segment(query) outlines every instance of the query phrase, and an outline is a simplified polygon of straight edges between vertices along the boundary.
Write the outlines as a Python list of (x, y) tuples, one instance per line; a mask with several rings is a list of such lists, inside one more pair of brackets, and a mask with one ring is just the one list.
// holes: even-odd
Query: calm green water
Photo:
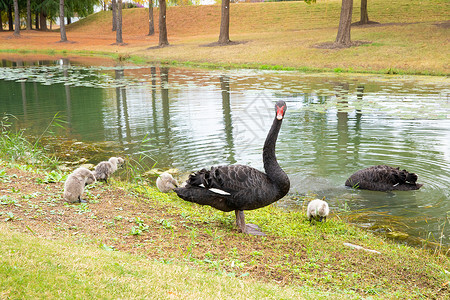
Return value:
[[(355, 217), (355, 223), (378, 232), (403, 231), (411, 236), (404, 241), (411, 242), (426, 239), (450, 246), (450, 80), (442, 77), (368, 76), (239, 70), (210, 71), (178, 68), (76, 66), (65, 60), (27, 64), (5, 61), (0, 69), (0, 111), (17, 116), (17, 127), (27, 128), (30, 134), (41, 134), (57, 112), (68, 124), (58, 135), (85, 142), (107, 142), (108, 147), (131, 156), (144, 153), (153, 158), (159, 168), (175, 167), (185, 173), (212, 165), (239, 163), (262, 169), (262, 146), (274, 116), (273, 103), (280, 99), (287, 101), (288, 109), (277, 144), (277, 158), (292, 180), (291, 196), (277, 203), (287, 209), (297, 209), (301, 206), (292, 195), (313, 193), (326, 198), (334, 210), (349, 208)], [(387, 164), (417, 173), (424, 187), (418, 191), (386, 193), (354, 190), (344, 187), (345, 179), (359, 169), (377, 164)]]

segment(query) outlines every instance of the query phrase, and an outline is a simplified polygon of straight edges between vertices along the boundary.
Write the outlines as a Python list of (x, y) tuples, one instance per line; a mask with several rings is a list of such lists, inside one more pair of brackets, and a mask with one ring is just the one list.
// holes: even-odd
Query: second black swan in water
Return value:
[(416, 183), (418, 177), (415, 173), (411, 173), (405, 170), (400, 170), (400, 169), (385, 165), (378, 165), (376, 166), (372, 166), (358, 171), (353, 174), (346, 180), (345, 185), (351, 187), (362, 189), (377, 191), (388, 191), (397, 190), (401, 191), (412, 190), (417, 190), (424, 185)]
[(287, 107), (285, 101), (278, 101), (275, 106), (276, 110), (276, 116), (266, 138), (263, 150), (263, 161), (266, 174), (252, 167), (241, 165), (229, 165), (213, 167), (209, 170), (203, 169), (191, 175), (183, 187), (173, 189), (181, 199), (203, 205), (208, 205), (222, 211), (227, 212), (234, 210), (236, 217), (236, 223), (240, 231), (246, 233), (256, 235), (265, 235), (255, 224), (245, 224), (244, 210), (254, 210), (268, 205), (280, 199), (289, 192), (290, 182), (287, 175), (278, 164), (275, 153), (275, 146), (278, 135)]

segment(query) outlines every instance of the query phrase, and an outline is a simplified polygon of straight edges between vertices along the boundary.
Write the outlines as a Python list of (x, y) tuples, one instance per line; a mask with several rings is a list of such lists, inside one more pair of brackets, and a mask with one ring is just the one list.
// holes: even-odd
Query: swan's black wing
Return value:
[(266, 174), (254, 168), (248, 166), (242, 165), (228, 165), (226, 166), (212, 167), (209, 173), (210, 177), (210, 183), (207, 187), (217, 188), (225, 191), (231, 193), (237, 193), (244, 190), (256, 188), (261, 188), (263, 185), (268, 184), (268, 178)]
[(183, 199), (203, 205), (208, 205), (224, 211), (256, 209), (267, 205), (275, 201), (274, 196), (277, 191), (266, 174), (252, 167), (241, 165), (228, 165), (224, 166), (213, 167), (209, 170), (203, 169), (191, 175), (187, 181), (185, 187), (175, 189), (175, 192)]
[(372, 180), (375, 182), (380, 182), (394, 185), (401, 184), (410, 183), (414, 184), (417, 180), (417, 176), (415, 173), (411, 173), (405, 170), (400, 170), (400, 167), (395, 168), (390, 166), (384, 165), (378, 165), (364, 169), (364, 177), (368, 180)]
[[(363, 169), (356, 172), (348, 178), (345, 184), (346, 186), (355, 187), (362, 189), (365, 189), (379, 191), (387, 191), (401, 189), (409, 190), (421, 187), (414, 188), (416, 185), (417, 175), (404, 170), (402, 170), (385, 165), (378, 165)], [(405, 185), (407, 187), (401, 187)]]

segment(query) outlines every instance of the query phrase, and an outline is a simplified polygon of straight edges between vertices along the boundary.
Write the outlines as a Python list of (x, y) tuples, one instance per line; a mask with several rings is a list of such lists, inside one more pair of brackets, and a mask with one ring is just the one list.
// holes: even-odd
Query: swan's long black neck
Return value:
[(276, 142), (277, 140), (279, 131), (281, 127), (282, 121), (275, 118), (266, 139), (263, 150), (263, 159), (264, 167), (265, 171), (269, 178), (279, 190), (279, 193), (283, 196), (289, 191), (290, 185), (289, 179), (287, 175), (280, 166), (277, 161), (275, 151)]

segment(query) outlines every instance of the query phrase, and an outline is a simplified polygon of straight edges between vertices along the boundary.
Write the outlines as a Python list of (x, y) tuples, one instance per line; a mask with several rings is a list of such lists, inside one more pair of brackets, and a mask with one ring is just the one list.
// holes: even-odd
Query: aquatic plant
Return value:
[(15, 130), (13, 128), (13, 124), (12, 120), (17, 118), (12, 115), (7, 114), (3, 114), (0, 120), (0, 158), (6, 161), (13, 162), (19, 162), (27, 164), (45, 166), (53, 166), (57, 163), (56, 159), (47, 154), (45, 150), (40, 146), (39, 141), (49, 130), (52, 124), (57, 124), (56, 119), (56, 115), (45, 131), (41, 135), (34, 143), (31, 143), (25, 135), (25, 129)]
[(143, 181), (142, 176), (144, 172), (152, 169), (156, 166), (157, 162), (156, 160), (146, 153), (146, 147), (152, 142), (152, 138), (150, 138), (146, 134), (143, 139), (139, 142), (137, 154), (126, 158), (125, 161), (125, 166), (123, 166), (125, 180), (137, 183)]

